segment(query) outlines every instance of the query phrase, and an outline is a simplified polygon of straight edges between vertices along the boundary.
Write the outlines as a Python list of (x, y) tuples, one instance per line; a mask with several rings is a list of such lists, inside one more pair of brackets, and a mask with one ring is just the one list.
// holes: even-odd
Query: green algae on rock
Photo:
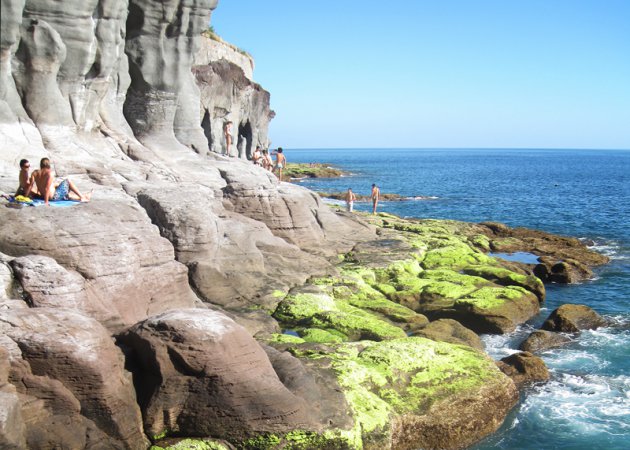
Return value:
[(224, 444), (211, 439), (197, 439), (187, 438), (185, 439), (179, 440), (172, 443), (167, 443), (151, 446), (149, 450), (228, 450), (231, 448)]
[(434, 341), (418, 336), (379, 342), (366, 341), (329, 346), (319, 351), (313, 349), (303, 352), (294, 347), (293, 352), (309, 359), (315, 364), (319, 362), (333, 370), (351, 408), (355, 424), (350, 434), (346, 434), (348, 448), (376, 448), (380, 445), (385, 448), (436, 448), (436, 442), (443, 448), (456, 448), (464, 428), (471, 433), (467, 438), (470, 443), (483, 435), (469, 429), (469, 415), (463, 411), (455, 412), (449, 419), (450, 427), (446, 430), (437, 423), (443, 419), (435, 407), (443, 408), (445, 404), (468, 404), (466, 410), (484, 411), (485, 423), (482, 433), (488, 433), (488, 423), (494, 430), (502, 422), (505, 413), (515, 404), (517, 394), (513, 384), (486, 355), (470, 347)]

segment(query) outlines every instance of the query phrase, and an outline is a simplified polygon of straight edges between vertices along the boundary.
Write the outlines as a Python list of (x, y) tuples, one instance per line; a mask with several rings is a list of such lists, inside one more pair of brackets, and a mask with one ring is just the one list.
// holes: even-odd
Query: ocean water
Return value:
[[(352, 189), (357, 193), (369, 195), (372, 182), (380, 186), (382, 193), (395, 193), (408, 197), (428, 197), (432, 199), (380, 203), (379, 210), (407, 217), (452, 219), (475, 222), (496, 221), (512, 226), (522, 226), (580, 238), (611, 258), (611, 263), (596, 269), (594, 279), (580, 284), (547, 286), (547, 298), (540, 315), (509, 335), (483, 337), (487, 351), (495, 360), (514, 353), (521, 341), (562, 303), (579, 303), (588, 305), (612, 322), (613, 326), (581, 333), (568, 347), (547, 351), (541, 354), (551, 372), (551, 381), (522, 391), (520, 403), (510, 414), (499, 431), (474, 447), (475, 450), (496, 449), (520, 449), (613, 450), (630, 449), (630, 151), (589, 150), (471, 149), (326, 149), (289, 150), (284, 151), (290, 162), (324, 162), (347, 170), (351, 176), (335, 179), (305, 179), (301, 184), (316, 191), (332, 192)], [(355, 204), (356, 210), (370, 210), (371, 204)]]

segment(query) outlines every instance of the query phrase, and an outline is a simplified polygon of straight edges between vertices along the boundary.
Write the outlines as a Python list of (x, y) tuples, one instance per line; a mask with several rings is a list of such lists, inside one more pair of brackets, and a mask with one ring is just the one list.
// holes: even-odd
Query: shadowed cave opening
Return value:
[(201, 123), (201, 126), (203, 129), (204, 134), (207, 139), (208, 143), (208, 150), (212, 151), (212, 145), (213, 141), (211, 131), (211, 118), (210, 113), (208, 109), (206, 109)]
[(252, 159), (252, 139), (253, 135), (251, 123), (248, 120), (247, 122), (239, 124), (238, 133), (238, 139), (237, 143), (238, 153), (239, 158), (242, 158), (243, 154), (243, 151), (245, 151), (245, 155), (247, 159)]

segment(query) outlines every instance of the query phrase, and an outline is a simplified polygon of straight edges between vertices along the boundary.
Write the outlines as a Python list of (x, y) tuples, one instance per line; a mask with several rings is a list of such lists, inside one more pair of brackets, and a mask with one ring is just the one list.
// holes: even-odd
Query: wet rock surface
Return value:
[(543, 360), (529, 352), (521, 352), (509, 356), (502, 359), (498, 364), (500, 369), (513, 380), (518, 387), (522, 387), (528, 384), (547, 381), (550, 377), (549, 372)]
[(566, 335), (544, 330), (537, 330), (533, 332), (520, 344), (519, 349), (525, 351), (534, 353), (552, 348), (561, 347), (570, 343), (572, 340)]

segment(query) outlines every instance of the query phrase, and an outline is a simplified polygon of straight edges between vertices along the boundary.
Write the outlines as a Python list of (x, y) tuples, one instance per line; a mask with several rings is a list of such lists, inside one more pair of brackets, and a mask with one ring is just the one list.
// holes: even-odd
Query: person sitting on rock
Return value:
[(33, 171), (28, 188), (24, 195), (28, 196), (31, 195), (32, 188), (36, 186), (38, 190), (39, 194), (32, 196), (35, 198), (43, 199), (46, 205), (49, 206), (49, 201), (72, 200), (84, 202), (90, 202), (92, 191), (86, 195), (81, 194), (77, 187), (69, 179), (62, 179), (59, 183), (55, 183), (54, 175), (49, 158), (42, 158), (40, 162), (40, 169)]
[(32, 181), (29, 176), (30, 162), (26, 159), (22, 159), (19, 164), (20, 164), (19, 181), (19, 186), (14, 196), (27, 196), (26, 193), (29, 192), (32, 194), (38, 194), (37, 187), (32, 185)]
[(260, 146), (257, 146), (252, 156), (252, 161), (255, 165), (262, 166), (263, 166), (263, 155), (262, 155)]
[(271, 158), (267, 149), (264, 149), (263, 152), (262, 162), (263, 168), (268, 169), (266, 170), (272, 171), (273, 165)]

